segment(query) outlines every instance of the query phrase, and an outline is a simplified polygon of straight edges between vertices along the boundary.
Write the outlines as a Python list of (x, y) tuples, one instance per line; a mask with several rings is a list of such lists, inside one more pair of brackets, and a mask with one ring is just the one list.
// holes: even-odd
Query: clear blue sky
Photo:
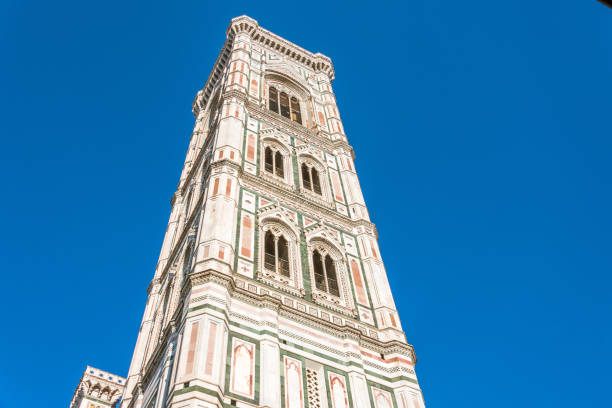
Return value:
[(417, 347), (417, 370), (428, 407), (601, 407), (610, 405), (612, 324), (611, 182), (612, 11), (594, 0), (571, 1), (407, 0), (400, 3), (376, 2), (376, 7), (331, 2), (231, 2), (3, 1), (0, 10), (1, 151), (0, 155), (2, 235), (0, 254), (3, 282), (0, 375), (0, 407), (66, 407), (85, 364), (126, 375), (170, 208), (193, 124), (191, 101), (205, 81), (223, 43), (231, 17), (247, 13), (266, 28), (314, 52), (332, 57), (336, 71), (335, 91), (369, 208), (380, 234), (381, 249), (408, 340)]

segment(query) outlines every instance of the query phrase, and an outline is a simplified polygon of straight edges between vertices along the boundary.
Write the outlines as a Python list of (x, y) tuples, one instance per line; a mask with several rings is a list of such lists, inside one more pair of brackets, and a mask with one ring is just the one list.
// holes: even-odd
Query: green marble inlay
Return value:
[(303, 394), (304, 404), (305, 408), (308, 408), (307, 388), (306, 375), (306, 369), (305, 365), (306, 359), (305, 357), (291, 352), (286, 350), (280, 349), (281, 385), (281, 392), (282, 408), (285, 408), (286, 391), (285, 386), (285, 377), (284, 356), (287, 356), (301, 362), (302, 380)]
[(180, 390), (174, 391), (172, 394), (171, 399), (177, 396), (191, 392), (199, 392), (215, 397), (218, 401), (224, 408), (230, 406), (223, 403), (223, 397), (217, 392), (198, 385), (193, 386), (189, 386), (184, 388)]
[(375, 387), (385, 391), (389, 392), (391, 396), (393, 407), (394, 408), (398, 408), (396, 399), (394, 394), (393, 389), (390, 388), (380, 384), (367, 380), (367, 384), (371, 405), (373, 407), (375, 406), (374, 401), (372, 387)]
[[(224, 314), (226, 319), (232, 326), (240, 328), (259, 336), (268, 335), (274, 338), (279, 338), (277, 333), (267, 330), (257, 330), (245, 325), (232, 321), (227, 313), (224, 309), (211, 305), (201, 305), (188, 309), (189, 312), (205, 309), (210, 309)], [(327, 354), (319, 352), (307, 347), (293, 343), (289, 341), (285, 340), (285, 344), (294, 348), (322, 358), (340, 365), (351, 366), (361, 368), (365, 367), (363, 365), (353, 361), (347, 361), (332, 357)], [(393, 377), (389, 377), (367, 370), (364, 371), (368, 376), (380, 379), (387, 382), (394, 383), (400, 381), (407, 381), (416, 384), (419, 382), (414, 379), (406, 376)]]
[(331, 384), (329, 380), (329, 372), (335, 373), (344, 377), (344, 383), (346, 387), (347, 396), (349, 403), (349, 407), (353, 408), (352, 397), (352, 393), (348, 379), (347, 373), (329, 366), (324, 366), (325, 384), (326, 382), (328, 393), (327, 392), (328, 406), (333, 407), (331, 399), (332, 395), (331, 390)]
[[(249, 401), (259, 406), (259, 390), (260, 358), (260, 345), (259, 340), (234, 332), (230, 332), (228, 335), (228, 340), (226, 364), (225, 387), (226, 395), (238, 400)], [(233, 338), (237, 338), (253, 344), (255, 345), (255, 367), (253, 387), (254, 395), (253, 399), (233, 393), (230, 390), (231, 367)]]

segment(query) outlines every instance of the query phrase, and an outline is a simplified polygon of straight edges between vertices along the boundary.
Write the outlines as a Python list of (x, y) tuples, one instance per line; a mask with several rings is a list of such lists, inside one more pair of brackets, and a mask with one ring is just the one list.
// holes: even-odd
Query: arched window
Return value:
[(289, 119), (291, 118), (290, 115), (289, 97), (288, 96), (285, 92), (281, 92), (280, 95), (280, 115)]
[(309, 166), (305, 163), (302, 163), (301, 170), (303, 187), (308, 190), (312, 191), (320, 195), (322, 194), (321, 185), (319, 176), (319, 172), (313, 167)]
[[(291, 218), (279, 212), (278, 208), (273, 206), (260, 212), (258, 251), (258, 266), (255, 272), (258, 279), (274, 287), (281, 288), (286, 292), (298, 296), (303, 296), (304, 280), (301, 270), (302, 264), (300, 250), (299, 231), (297, 223)], [(311, 259), (309, 253), (306, 259)]]
[(271, 147), (266, 147), (264, 154), (264, 167), (266, 172), (270, 173), (282, 178), (284, 177), (284, 163), (283, 156), (279, 150), (274, 151)]
[(300, 124), (302, 124), (300, 109), (300, 106), (298, 101), (296, 97), (291, 97), (291, 119), (296, 122)]
[(312, 190), (312, 185), (310, 175), (310, 169), (304, 162), (301, 169), (302, 171), (302, 180), (304, 188), (309, 189), (307, 190)]
[(322, 290), (326, 291), (325, 279), (325, 275), (323, 269), (323, 264), (321, 255), (316, 249), (313, 253), (313, 263), (315, 279), (316, 288)]
[(274, 165), (274, 155), (272, 149), (268, 146), (265, 150), (265, 170), (270, 173), (273, 173)]
[(268, 106), (269, 110), (279, 114), (284, 117), (302, 125), (302, 117), (300, 107), (300, 102), (298, 97), (289, 94), (281, 89), (280, 91), (274, 86), (269, 87)]
[(312, 257), (316, 288), (318, 289), (339, 297), (340, 295), (336, 272), (336, 268), (334, 262), (329, 254), (322, 255), (318, 250), (314, 250)]
[(329, 255), (326, 255), (325, 260), (325, 270), (327, 278), (328, 289), (329, 293), (339, 297), (339, 290), (336, 272), (334, 263)]
[(276, 175), (280, 177), (284, 177), (283, 164), (283, 159), (282, 155), (280, 151), (276, 151), (274, 158), (274, 171)]
[(313, 190), (316, 193), (320, 195), (322, 194), (318, 171), (313, 167), (312, 169), (311, 167), (311, 174)]
[(277, 250), (279, 267), (279, 271), (281, 275), (288, 277), (290, 276), (289, 267), (289, 249), (287, 240), (283, 236), (279, 236), (277, 243)]
[(270, 231), (267, 231), (265, 235), (264, 254), (264, 268), (284, 276), (288, 277), (290, 276), (289, 257), (289, 248), (288, 241), (281, 235), (277, 237)]
[(264, 267), (269, 270), (276, 271), (276, 250), (275, 237), (269, 230), (265, 236), (265, 243), (264, 247), (265, 252), (264, 257)]
[(272, 87), (270, 87), (269, 94), (269, 109), (277, 113), (278, 113), (278, 92), (276, 88)]

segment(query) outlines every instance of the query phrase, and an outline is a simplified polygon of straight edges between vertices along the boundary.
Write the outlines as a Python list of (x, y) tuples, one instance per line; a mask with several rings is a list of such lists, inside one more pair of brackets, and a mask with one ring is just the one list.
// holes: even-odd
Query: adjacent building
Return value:
[(70, 404), (70, 408), (110, 408), (115, 407), (122, 395), (124, 388), (126, 379), (90, 366), (87, 366), (75, 390)]

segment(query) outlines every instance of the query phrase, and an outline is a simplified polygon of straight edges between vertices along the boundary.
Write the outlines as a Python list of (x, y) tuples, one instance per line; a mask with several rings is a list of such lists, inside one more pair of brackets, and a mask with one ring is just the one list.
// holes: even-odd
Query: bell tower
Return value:
[(149, 284), (147, 301), (121, 404), (121, 408), (212, 407), (327, 408), (425, 408), (415, 372), (416, 357), (412, 346), (407, 343), (393, 298), (378, 245), (375, 225), (371, 223), (355, 169), (354, 154), (344, 130), (332, 88), (334, 69), (329, 57), (306, 50), (266, 30), (248, 16), (233, 18), (226, 32), (226, 40), (203, 89), (197, 93), (193, 106), (195, 123), (178, 187), (171, 200), (172, 210), (153, 279)]

